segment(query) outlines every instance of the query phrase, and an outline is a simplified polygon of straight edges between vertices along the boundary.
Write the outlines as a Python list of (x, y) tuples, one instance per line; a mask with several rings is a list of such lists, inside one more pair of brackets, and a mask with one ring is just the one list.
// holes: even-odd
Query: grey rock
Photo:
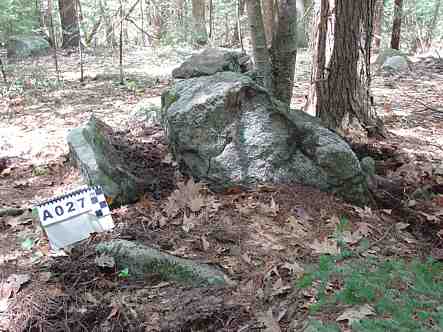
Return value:
[(32, 35), (34, 36), (13, 36), (9, 38), (6, 43), (7, 53), (8, 58), (19, 57), (23, 58), (26, 57), (46, 54), (50, 47), (49, 42), (41, 36)]
[(149, 173), (143, 174), (134, 171), (135, 168), (130, 168), (128, 152), (123, 150), (117, 151), (113, 144), (115, 139), (112, 128), (93, 116), (84, 127), (73, 129), (68, 135), (67, 139), (70, 151), (71, 159), (80, 170), (88, 185), (101, 185), (106, 195), (112, 199), (113, 204), (124, 204), (136, 201), (144, 192), (155, 189), (156, 183), (155, 177)]
[(156, 249), (137, 243), (124, 240), (112, 240), (114, 241), (103, 242), (97, 245), (96, 250), (98, 253), (112, 256), (114, 258), (118, 268), (128, 268), (130, 276), (139, 277), (143, 277), (145, 273), (152, 273), (160, 275), (165, 280), (172, 280), (186, 283), (194, 285), (220, 285), (232, 282), (225, 274), (217, 269), (205, 264), (167, 254)]
[(143, 99), (137, 103), (131, 113), (131, 117), (134, 121), (138, 121), (143, 122), (144, 120), (147, 124), (152, 126), (160, 124), (160, 120), (161, 98), (159, 97), (155, 97), (151, 98)]
[(409, 69), (409, 65), (407, 60), (404, 56), (396, 55), (397, 56), (388, 57), (383, 64), (382, 67), (383, 70), (388, 71), (399, 72), (406, 71)]
[(407, 54), (399, 50), (388, 48), (380, 50), (377, 56), (375, 63), (378, 66), (382, 66), (388, 58), (395, 56), (401, 56), (405, 58), (407, 58)]
[(253, 80), (242, 74), (231, 72), (222, 72), (214, 75), (180, 81), (162, 96), (162, 121), (172, 152), (180, 166), (194, 177), (206, 181), (215, 190), (223, 189), (235, 185), (253, 185), (259, 183), (300, 183), (336, 193), (348, 200), (360, 204), (368, 202), (366, 177), (357, 158), (346, 142), (336, 134), (320, 125), (318, 120), (302, 112), (288, 109), (283, 105), (270, 97), (267, 91), (255, 84)]
[(174, 78), (185, 79), (196, 77), (212, 75), (218, 72), (226, 71), (239, 72), (245, 72), (251, 69), (250, 56), (235, 51), (218, 48), (208, 48), (198, 54), (193, 55), (179, 67), (172, 71), (172, 75)]

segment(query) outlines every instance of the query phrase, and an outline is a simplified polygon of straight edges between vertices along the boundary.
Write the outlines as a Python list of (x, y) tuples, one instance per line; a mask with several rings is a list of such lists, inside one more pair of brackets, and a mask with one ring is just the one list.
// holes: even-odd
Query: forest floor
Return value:
[[(435, 60), (416, 58), (410, 72), (392, 76), (375, 75), (373, 85), (375, 106), (390, 133), (385, 140), (371, 140), (365, 148), (356, 151), (360, 157), (368, 153), (375, 157), (378, 174), (401, 181), (400, 197), (388, 197), (376, 206), (361, 208), (347, 204), (332, 195), (302, 186), (262, 186), (253, 191), (234, 190), (221, 194), (212, 193), (200, 185), (189, 183), (205, 200), (205, 208), (193, 227), (185, 227), (181, 215), (169, 221), (165, 216), (171, 191), (184, 190), (183, 179), (177, 172), (174, 180), (159, 200), (147, 195), (137, 203), (113, 210), (112, 215), (116, 226), (111, 235), (101, 235), (77, 246), (69, 254), (59, 255), (49, 249), (47, 241), (28, 210), (18, 216), (0, 217), (0, 330), (19, 331), (397, 331), (443, 331), (443, 270), (439, 262), (443, 257), (443, 64)], [(61, 83), (57, 82), (51, 57), (43, 57), (11, 65), (8, 75), (12, 85), (4, 87), (0, 107), (0, 207), (30, 208), (38, 202), (78, 187), (82, 182), (80, 175), (68, 162), (66, 136), (71, 129), (82, 125), (94, 114), (120, 132), (143, 144), (150, 144), (153, 156), (164, 161), (170, 160), (161, 129), (146, 122), (142, 110), (149, 103), (158, 104), (161, 93), (171, 84), (170, 73), (189, 53), (168, 49), (154, 52), (146, 50), (132, 51), (126, 58), (127, 83), (120, 86), (116, 57), (104, 54), (89, 55), (86, 60), (85, 81), (80, 83), (77, 57), (60, 53)], [(208, 263), (222, 269), (235, 283), (231, 286), (194, 288), (148, 275), (142, 280), (135, 280), (118, 270), (104, 271), (96, 265), (94, 246), (102, 237), (134, 240), (175, 255)], [(309, 62), (306, 52), (298, 55), (297, 82), (294, 91), (294, 107), (302, 108), (309, 85)], [(411, 293), (411, 298), (399, 296)]]

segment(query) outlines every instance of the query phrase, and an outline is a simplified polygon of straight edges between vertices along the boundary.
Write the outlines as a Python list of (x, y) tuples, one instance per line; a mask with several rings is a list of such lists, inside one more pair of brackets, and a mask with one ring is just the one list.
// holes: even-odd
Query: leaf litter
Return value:
[[(41, 249), (40, 240), (22, 250), (19, 241), (0, 241), (0, 263), (5, 262), (7, 269), (2, 269), (0, 276), (10, 270), (12, 276), (19, 265), (26, 261), (26, 268), (40, 272), (43, 266), (49, 266), (51, 276), (28, 280), (14, 297), (13, 306), (17, 321), (27, 322), (19, 312), (37, 313), (26, 299), (34, 291), (32, 303), (44, 303), (49, 300), (48, 310), (40, 313), (41, 318), (35, 324), (45, 330), (51, 330), (59, 320), (72, 328), (80, 323), (91, 328), (109, 329), (118, 326), (125, 326), (126, 330), (135, 330), (140, 327), (136, 322), (145, 321), (154, 332), (167, 322), (177, 330), (195, 327), (192, 322), (224, 321), (213, 330), (239, 330), (242, 326), (252, 330), (264, 326), (269, 329), (284, 329), (292, 319), (304, 319), (305, 312), (299, 304), (291, 315), (287, 310), (276, 310), (274, 316), (269, 302), (285, 307), (296, 277), (304, 276), (304, 263), (310, 263), (322, 254), (337, 255), (341, 251), (332, 233), (340, 223), (340, 217), (346, 215), (351, 221), (350, 229), (346, 229), (343, 238), (349, 245), (356, 245), (365, 237), (370, 244), (382, 239), (376, 246), (383, 248), (391, 237), (381, 237), (391, 225), (405, 222), (412, 225), (400, 231), (406, 232), (417, 227), (413, 216), (407, 216), (399, 209), (390, 207), (390, 220), (378, 217), (382, 212), (369, 207), (355, 208), (343, 204), (330, 195), (299, 186), (262, 186), (251, 192), (238, 188), (224, 194), (211, 193), (200, 183), (187, 182), (180, 178), (176, 182), (177, 190), (168, 192), (158, 201), (146, 196), (138, 206), (131, 205), (112, 212), (118, 226), (118, 236), (139, 241), (177, 254), (195, 258), (216, 265), (232, 274), (239, 281), (239, 285), (249, 285), (253, 292), (237, 287), (221, 290), (191, 290), (150, 277), (141, 285), (96, 265), (94, 251), (87, 246), (66, 256), (48, 258), (46, 252), (39, 263), (29, 263), (32, 255)], [(68, 185), (75, 187), (79, 180), (78, 173), (67, 167), (63, 154), (67, 153), (64, 143), (65, 131), (77, 126), (87, 120), (90, 110), (96, 110), (97, 115), (117, 128), (129, 123), (129, 108), (143, 96), (117, 88), (102, 78), (89, 81), (84, 87), (73, 81), (66, 80), (66, 91), (51, 92), (47, 95), (36, 95), (32, 101), (26, 96), (13, 107), (15, 112), (9, 127), (18, 129), (16, 151), (28, 160), (10, 159), (0, 178), (0, 196), (0, 205), (11, 206), (15, 201), (21, 206), (33, 205), (37, 197), (49, 197), (59, 190), (65, 190)], [(410, 158), (400, 163), (403, 167), (389, 167), (389, 157), (380, 159), (378, 166), (385, 173), (405, 180), (411, 188), (404, 188), (408, 193), (416, 186), (440, 181), (433, 162)], [(431, 145), (414, 142), (409, 138), (394, 136), (390, 141), (411, 151), (418, 147), (431, 155), (437, 155)], [(389, 116), (398, 119), (396, 102), (407, 103), (406, 97), (398, 101), (392, 98), (392, 107), (387, 117), (387, 126), (398, 134), (411, 132), (412, 128), (401, 128), (402, 122), (389, 122)], [(429, 224), (441, 224), (441, 215), (435, 210), (422, 208), (420, 200), (413, 208)], [(4, 225), (0, 222), (0, 229), (15, 238), (19, 229), (33, 229), (34, 225), (16, 220)], [(60, 166), (38, 176), (33, 165), (44, 165), (54, 161)], [(205, 299), (205, 309), (190, 301), (186, 308), (180, 305), (185, 298)], [(41, 147), (35, 148), (27, 133), (33, 130), (42, 140)], [(73, 308), (67, 321), (61, 305), (60, 297)], [(264, 276), (269, 272), (268, 265), (278, 272), (269, 279), (269, 286), (264, 285)], [(161, 87), (146, 89), (145, 94), (159, 95), (165, 86), (162, 82)], [(430, 113), (421, 110), (410, 117), (420, 119), (425, 117), (431, 121)], [(78, 294), (92, 293), (96, 301), (88, 304)], [(64, 68), (76, 68), (76, 62), (62, 58)], [(419, 244), (405, 242), (405, 246), (413, 254)], [(261, 312), (262, 321), (258, 324), (250, 309)], [(442, 137), (443, 126), (432, 135), (425, 134), (436, 139)], [(165, 153), (158, 156), (166, 163), (175, 163)], [(404, 96), (396, 90), (377, 92), (383, 94)], [(439, 242), (434, 242), (435, 257), (442, 257), (438, 252)], [(128, 299), (122, 303), (116, 296), (118, 291)], [(347, 312), (346, 321), (359, 315)], [(431, 203), (438, 207), (440, 201), (437, 197)], [(399, 87), (409, 87), (405, 82), (399, 81)], [(267, 293), (266, 297), (257, 298), (257, 293)], [(48, 312), (59, 313), (51, 320)], [(16, 267), (10, 267), (10, 261), (18, 261)], [(215, 300), (226, 296), (225, 304)], [(326, 313), (321, 318), (327, 321), (331, 317)], [(442, 228), (436, 228), (433, 233), (439, 235)], [(61, 103), (61, 112), (57, 111), (56, 103)], [(299, 93), (303, 94), (305, 89), (301, 83)], [(152, 309), (152, 303), (162, 310)]]

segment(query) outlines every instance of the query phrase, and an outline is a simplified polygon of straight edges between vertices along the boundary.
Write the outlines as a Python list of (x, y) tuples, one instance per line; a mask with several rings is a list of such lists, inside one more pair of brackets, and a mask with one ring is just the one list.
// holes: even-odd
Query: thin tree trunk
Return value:
[(122, 0), (120, 0), (120, 19), (121, 17), (120, 24), (120, 29), (119, 48), (119, 58), (120, 78), (120, 84), (124, 85), (124, 80), (123, 61), (123, 24), (124, 20), (123, 5)]
[[(53, 51), (53, 55), (54, 59), (55, 67), (57, 78), (57, 82), (60, 82), (60, 74), (58, 62), (57, 51), (57, 44), (54, 39)], [(48, 0), (48, 11), (50, 14), (49, 21), (50, 19), (50, 30), (52, 35), (55, 36), (53, 19), (52, 10), (52, 0)]]
[(399, 50), (400, 48), (400, 44), (401, 26), (402, 18), (403, 0), (395, 0), (394, 5), (394, 15), (392, 28), (391, 43), (391, 48)]
[(382, 26), (384, 14), (384, 1), (382, 0), (377, 0), (376, 3), (374, 22), (373, 27), (374, 25), (374, 33), (373, 46), (374, 50), (379, 50), (381, 45), (382, 31)]
[(263, 86), (270, 92), (272, 88), (272, 84), (270, 58), (267, 46), (265, 32), (262, 15), (260, 0), (247, 0), (247, 7), (248, 19), (250, 26), (251, 36), (251, 40), (253, 51), (254, 63), (257, 74), (257, 82)]
[(279, 1), (277, 27), (273, 39), (271, 51), (272, 75), (272, 95), (277, 97), (290, 107), (292, 97), (295, 71), (295, 67), (297, 51), (297, 15), (291, 14), (296, 12), (297, 0), (288, 0), (284, 1)]
[(262, 4), (262, 9), (265, 32), (266, 39), (268, 48), (271, 47), (273, 38), (274, 28), (275, 11), (274, 4), (274, 0), (261, 0)]
[(192, 0), (192, 12), (194, 28), (194, 41), (199, 45), (203, 45), (207, 44), (208, 38), (206, 29), (205, 14), (205, 0)]
[[(81, 28), (80, 30), (79, 42), (78, 44), (80, 60), (80, 82), (83, 82), (84, 80), (84, 70), (83, 51), (82, 39), (81, 32)], [(78, 16), (77, 18), (80, 25), (82, 24), (82, 18), (80, 6), (80, 0), (76, 0), (76, 12)]]
[(434, 36), (437, 25), (438, 20), (440, 13), (441, 4), (441, 0), (435, 0), (435, 2), (433, 14), (432, 18), (427, 30), (425, 40), (425, 46), (427, 49), (431, 47), (433, 38)]
[(212, 39), (213, 35), (213, 1), (211, 0), (209, 0), (209, 39), (213, 40)]
[(143, 34), (144, 24), (144, 19), (143, 4), (143, 0), (141, 0), (140, 3), (140, 9), (141, 27), (141, 38), (142, 44), (145, 48), (146, 45), (146, 42), (144, 32)]
[(184, 6), (185, 1), (183, 0), (176, 0), (177, 19), (177, 20), (180, 26), (183, 26), (184, 24)]
[(3, 62), (0, 57), (0, 67), (3, 79), (5, 84), (7, 84), (7, 78), (6, 73)]
[(79, 40), (79, 23), (77, 19), (78, 15), (76, 11), (76, 0), (58, 0), (60, 16), (62, 28), (62, 32), (63, 40), (62, 47), (64, 48), (77, 47)]

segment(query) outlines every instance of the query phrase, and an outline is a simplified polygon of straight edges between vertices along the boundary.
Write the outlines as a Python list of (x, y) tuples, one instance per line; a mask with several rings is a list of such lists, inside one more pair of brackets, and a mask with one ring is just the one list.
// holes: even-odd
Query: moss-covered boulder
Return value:
[(143, 277), (146, 274), (154, 274), (161, 277), (164, 280), (170, 280), (197, 286), (206, 285), (223, 285), (232, 282), (223, 272), (209, 265), (171, 255), (141, 244), (124, 240), (111, 240), (113, 241), (103, 242), (97, 245), (96, 249), (99, 254), (105, 254), (113, 257), (119, 269), (127, 268), (130, 276), (137, 278)]
[(47, 53), (50, 47), (49, 42), (41, 36), (31, 35), (33, 36), (13, 36), (9, 38), (6, 43), (7, 53), (8, 58), (20, 57), (21, 58), (32, 56), (43, 55)]
[[(81, 173), (85, 180), (90, 185), (101, 185), (107, 197), (112, 198), (113, 204), (119, 205), (133, 202), (140, 198), (145, 192), (155, 190), (157, 185), (156, 175), (150, 172), (150, 170), (130, 162), (133, 158), (129, 144), (124, 142), (117, 142), (117, 138), (112, 129), (103, 122), (92, 116), (89, 121), (84, 127), (73, 129), (68, 135), (67, 139), (70, 151), (70, 157), (74, 164), (80, 169)], [(120, 146), (119, 150), (114, 146)]]
[(255, 84), (253, 80), (242, 74), (231, 72), (221, 72), (213, 75), (180, 81), (162, 96), (162, 122), (169, 141), (171, 150), (182, 169), (189, 172), (195, 178), (205, 180), (215, 190), (237, 185), (253, 185), (259, 183), (300, 183), (336, 193), (349, 201), (359, 204), (365, 204), (368, 199), (367, 182), (358, 159), (346, 142), (333, 132), (321, 126), (318, 120), (302, 112), (288, 109), (283, 105), (272, 99), (267, 91)]

